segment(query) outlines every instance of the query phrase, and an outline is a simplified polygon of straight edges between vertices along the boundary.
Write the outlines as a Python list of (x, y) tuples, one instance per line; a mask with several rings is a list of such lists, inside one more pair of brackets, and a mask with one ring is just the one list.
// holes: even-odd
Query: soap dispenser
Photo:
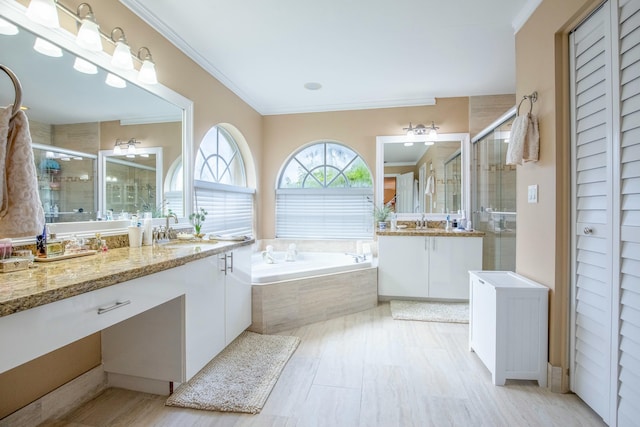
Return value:
[(447, 215), (446, 220), (446, 224), (445, 231), (449, 232), (450, 230), (451, 232), (451, 228), (450, 215)]

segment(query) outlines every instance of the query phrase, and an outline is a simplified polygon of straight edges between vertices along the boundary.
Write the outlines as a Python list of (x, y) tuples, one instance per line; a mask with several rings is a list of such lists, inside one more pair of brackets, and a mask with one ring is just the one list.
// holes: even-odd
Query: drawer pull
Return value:
[(481, 284), (485, 284), (485, 282), (483, 280), (479, 279), (478, 280)]
[(128, 300), (124, 301), (119, 301), (109, 306), (103, 307), (99, 307), (97, 311), (98, 316), (99, 315), (116, 309), (129, 304), (131, 303), (131, 300)]

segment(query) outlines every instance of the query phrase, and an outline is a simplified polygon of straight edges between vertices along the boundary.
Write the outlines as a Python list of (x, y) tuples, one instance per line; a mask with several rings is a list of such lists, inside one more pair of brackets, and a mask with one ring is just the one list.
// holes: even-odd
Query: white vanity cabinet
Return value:
[(469, 299), (469, 271), (482, 269), (482, 237), (430, 237), (429, 280), (429, 297), (447, 299)]
[(28, 361), (125, 320), (143, 313), (181, 296), (184, 292), (180, 286), (174, 286), (178, 277), (171, 269), (75, 296), (19, 312), (0, 318), (0, 340), (4, 348), (12, 350), (0, 352), (0, 372), (6, 371)]
[(482, 269), (482, 237), (442, 236), (412, 235), (379, 235), (378, 240), (379, 261), (378, 266), (378, 294), (383, 297), (433, 298), (438, 299), (465, 300), (469, 298), (468, 271)]
[(225, 317), (225, 345), (227, 345), (232, 341), (252, 324), (252, 307), (251, 300), (252, 296), (251, 285), (251, 247), (245, 246), (220, 255), (227, 259), (222, 261), (224, 269), (222, 273), (224, 277), (225, 289), (224, 307)]
[(530, 379), (538, 381), (539, 386), (546, 387), (547, 381), (548, 288), (512, 272), (500, 271), (470, 271), (470, 281), (471, 290), (470, 301), (469, 345), (492, 374), (492, 382), (496, 385), (504, 385), (506, 379)]
[(429, 238), (424, 236), (378, 236), (378, 245), (379, 260), (378, 267), (378, 294), (382, 296), (403, 297), (428, 297), (429, 257)]
[[(130, 319), (102, 332), (104, 370), (112, 374), (125, 375), (163, 381), (183, 382), (191, 378), (251, 324), (251, 301), (250, 266), (251, 248), (246, 246), (188, 263), (166, 271), (176, 278), (175, 286), (183, 289), (184, 297), (177, 309), (182, 315), (176, 317), (176, 309), (159, 310)], [(163, 346), (154, 344), (155, 340), (171, 343), (171, 347), (164, 351), (174, 355), (170, 362), (164, 361), (165, 357), (157, 353)], [(183, 367), (179, 375), (175, 375), (175, 349), (179, 350), (178, 359)], [(162, 334), (152, 332), (154, 326), (162, 328)], [(184, 348), (178, 344), (184, 340)], [(133, 388), (128, 383), (126, 388)]]

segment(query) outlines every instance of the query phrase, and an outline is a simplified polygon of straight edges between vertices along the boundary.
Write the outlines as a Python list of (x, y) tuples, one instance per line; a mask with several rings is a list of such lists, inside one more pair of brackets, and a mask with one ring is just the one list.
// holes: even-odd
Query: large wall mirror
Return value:
[[(22, 85), (22, 104), (27, 110), (39, 182), (41, 200), (48, 222), (79, 224), (78, 223), (106, 219), (106, 210), (110, 209), (106, 189), (108, 168), (98, 166), (98, 154), (112, 153), (110, 165), (126, 165), (136, 172), (146, 169), (149, 173), (143, 178), (142, 172), (137, 179), (140, 189), (135, 201), (126, 207), (127, 211), (150, 211), (160, 215), (167, 210), (163, 186), (167, 171), (176, 170), (174, 163), (191, 160), (191, 142), (193, 114), (191, 101), (162, 85), (143, 85), (136, 82), (135, 71), (118, 73), (127, 85), (119, 89), (104, 83), (109, 72), (116, 73), (109, 63), (109, 55), (104, 52), (87, 52), (75, 44), (73, 35), (65, 30), (52, 30), (33, 23), (25, 17), (26, 8), (15, 2), (0, 3), (1, 16), (18, 27), (18, 34), (10, 35), (0, 34), (1, 63), (9, 68), (16, 74)], [(117, 140), (125, 141), (134, 140), (138, 154), (137, 159), (124, 157), (119, 163), (112, 151)], [(61, 48), (61, 57), (45, 56), (33, 49), (37, 38), (42, 38)], [(0, 106), (14, 103), (14, 87), (5, 75), (0, 81)], [(180, 198), (171, 198), (174, 212), (189, 212), (193, 196), (182, 188)], [(98, 66), (95, 74), (86, 74), (73, 69), (77, 58), (82, 58)], [(191, 182), (190, 168), (178, 168), (183, 175), (179, 182)], [(112, 209), (123, 212), (125, 204)]]
[(469, 205), (469, 176), (468, 169), (469, 135), (465, 133), (439, 134), (438, 140), (432, 143), (419, 136), (377, 136), (376, 193), (377, 203), (383, 203), (392, 206), (401, 219), (417, 218), (425, 215), (432, 218), (439, 218), (450, 214), (457, 215)]

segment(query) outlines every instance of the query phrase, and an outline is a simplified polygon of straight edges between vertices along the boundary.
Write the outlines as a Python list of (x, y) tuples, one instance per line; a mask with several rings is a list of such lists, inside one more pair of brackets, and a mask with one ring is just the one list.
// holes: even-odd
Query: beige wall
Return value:
[(401, 135), (408, 123), (425, 123), (433, 121), (440, 127), (439, 132), (444, 133), (468, 132), (469, 119), (468, 114), (468, 97), (458, 98), (438, 98), (435, 106), (410, 107), (284, 115), (264, 117), (264, 147), (268, 147), (262, 157), (262, 171), (258, 189), (262, 196), (261, 211), (258, 218), (259, 224), (259, 237), (265, 239), (273, 238), (275, 234), (275, 186), (278, 172), (288, 156), (303, 146), (312, 142), (322, 140), (337, 140), (349, 146), (362, 156), (371, 170), (375, 175), (376, 147), (376, 136), (387, 135)]
[[(544, 0), (516, 36), (516, 75), (518, 99), (534, 91), (538, 91), (538, 100), (534, 107), (534, 114), (538, 115), (540, 126), (540, 161), (517, 167), (517, 196), (518, 228), (516, 269), (518, 273), (544, 284), (550, 288), (549, 362), (554, 366), (563, 368), (563, 390), (567, 387), (568, 350), (569, 334), (568, 330), (569, 302), (569, 204), (570, 200), (569, 161), (568, 153), (570, 142), (569, 134), (568, 67), (568, 33), (598, 1), (590, 0)], [(539, 185), (538, 204), (527, 204), (527, 187), (533, 184)]]

